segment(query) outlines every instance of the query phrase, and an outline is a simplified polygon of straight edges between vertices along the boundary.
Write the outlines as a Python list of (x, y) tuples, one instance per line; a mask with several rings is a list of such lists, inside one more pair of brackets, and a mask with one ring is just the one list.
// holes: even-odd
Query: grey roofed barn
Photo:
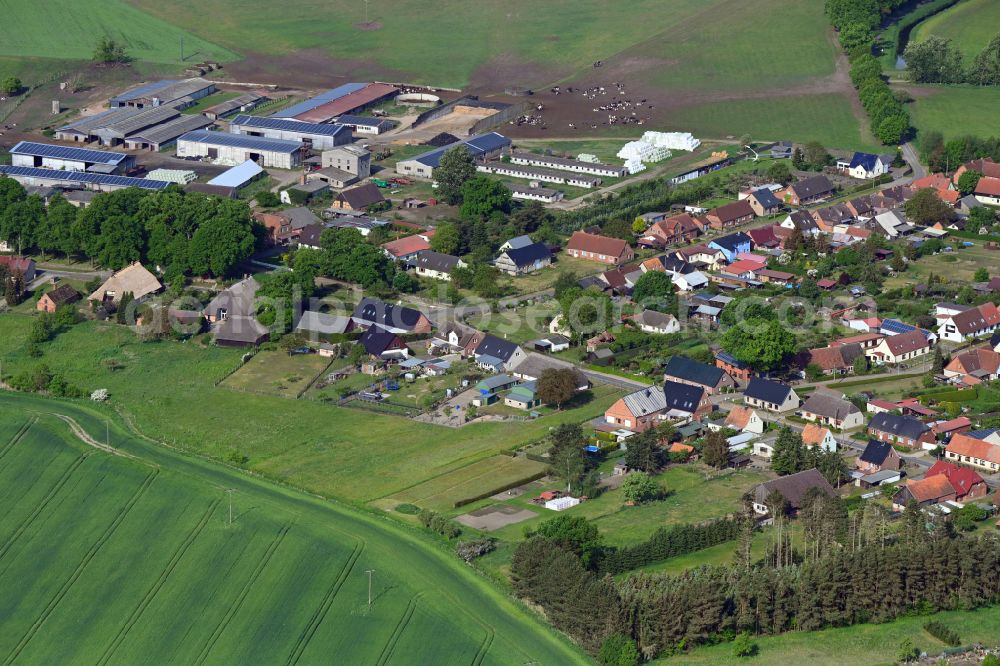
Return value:
[(710, 387), (717, 387), (725, 372), (718, 367), (698, 362), (684, 356), (673, 356), (665, 366), (664, 374), (668, 377), (674, 377)]
[(800, 508), (802, 500), (809, 489), (816, 488), (825, 495), (833, 496), (837, 493), (827, 480), (816, 468), (785, 476), (760, 484), (754, 488), (754, 501), (758, 504), (765, 505), (769, 494), (773, 491), (779, 492), (794, 510)]
[(330, 136), (336, 136), (344, 132), (350, 133), (350, 128), (340, 124), (312, 123), (289, 119), (244, 115), (239, 115), (231, 121), (231, 126), (279, 130), (307, 134)]
[(293, 141), (233, 134), (222, 132), (202, 130), (195, 130), (178, 137), (178, 141), (184, 141), (229, 147), (284, 153), (293, 153), (301, 149), (303, 144), (298, 141)]

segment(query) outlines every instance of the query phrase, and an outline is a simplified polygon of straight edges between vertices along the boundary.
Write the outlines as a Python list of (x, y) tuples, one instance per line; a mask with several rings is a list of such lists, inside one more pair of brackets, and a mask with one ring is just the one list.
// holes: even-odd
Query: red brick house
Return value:
[(964, 502), (984, 497), (988, 492), (988, 487), (985, 481), (976, 471), (941, 460), (939, 460), (927, 471), (925, 478), (940, 475), (947, 477), (955, 491), (955, 501)]
[(715, 366), (723, 370), (740, 383), (745, 384), (749, 382), (752, 376), (752, 371), (748, 365), (738, 360), (726, 352), (720, 351), (715, 356)]
[(639, 240), (639, 244), (655, 247), (660, 247), (689, 241), (701, 234), (701, 227), (690, 214), (684, 213), (657, 222), (650, 226)]
[(860, 456), (856, 459), (855, 466), (859, 471), (866, 475), (873, 474), (885, 470), (899, 471), (901, 467), (901, 457), (889, 443), (875, 440), (870, 440)]
[(947, 477), (942, 474), (908, 482), (894, 495), (892, 501), (894, 511), (902, 511), (912, 500), (921, 506), (927, 506), (956, 499), (956, 491)]
[(732, 228), (752, 221), (754, 217), (754, 211), (749, 202), (745, 199), (712, 209), (706, 215), (712, 229), (722, 230)]
[(612, 265), (626, 263), (634, 259), (634, 252), (630, 245), (624, 240), (578, 231), (572, 235), (565, 248), (566, 254), (573, 257), (586, 259)]
[(835, 187), (825, 175), (816, 175), (790, 185), (778, 193), (779, 197), (788, 204), (796, 206), (801, 206), (827, 198), (835, 192)]
[(79, 301), (81, 297), (79, 293), (70, 285), (64, 284), (42, 295), (37, 302), (36, 309), (43, 312), (54, 313), (58, 307)]

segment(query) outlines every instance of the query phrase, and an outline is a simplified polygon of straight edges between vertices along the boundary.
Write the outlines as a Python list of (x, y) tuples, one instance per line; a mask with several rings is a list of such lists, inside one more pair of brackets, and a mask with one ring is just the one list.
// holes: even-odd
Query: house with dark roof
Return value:
[(406, 261), (407, 265), (415, 270), (417, 275), (439, 280), (450, 281), (452, 272), (456, 268), (467, 266), (467, 263), (458, 257), (425, 249)]
[(935, 445), (934, 435), (926, 424), (911, 416), (899, 416), (886, 412), (879, 412), (874, 415), (868, 426), (868, 434), (878, 440), (912, 449), (922, 445), (931, 448)]
[(869, 440), (864, 450), (855, 461), (855, 467), (865, 475), (873, 474), (885, 470), (899, 471), (902, 466), (901, 457), (889, 442), (874, 440)]
[(699, 418), (711, 412), (713, 408), (710, 399), (710, 395), (703, 386), (694, 385), (667, 380), (664, 384), (663, 389), (666, 407), (665, 417), (669, 419), (682, 419)]
[(715, 354), (715, 365), (724, 371), (731, 377), (740, 384), (744, 384), (750, 381), (753, 373), (748, 364), (739, 360), (724, 350), (721, 350)]
[(767, 188), (759, 188), (751, 192), (746, 200), (749, 204), (755, 215), (762, 217), (778, 213), (782, 207), (781, 201), (776, 197), (771, 189)]
[(551, 265), (552, 253), (544, 243), (532, 242), (532, 243), (514, 248), (509, 248), (500, 252), (494, 263), (495, 267), (502, 272), (511, 275), (522, 275), (534, 272)]
[(809, 490), (814, 489), (828, 496), (836, 496), (836, 491), (819, 471), (815, 468), (785, 476), (760, 484), (753, 489), (752, 493), (754, 510), (760, 515), (767, 515), (771, 512), (767, 503), (769, 495), (773, 492), (779, 493), (786, 500), (790, 512), (794, 514), (801, 508), (803, 500)]
[(810, 212), (805, 210), (798, 210), (791, 213), (778, 225), (782, 228), (792, 231), (796, 229), (800, 230), (803, 234), (816, 235), (822, 233), (817, 223)]
[(664, 369), (664, 380), (672, 381), (703, 387), (709, 395), (721, 390), (735, 386), (735, 382), (731, 376), (722, 369), (718, 367), (698, 362), (686, 357), (677, 355), (670, 358)]
[(752, 377), (749, 382), (744, 392), (744, 401), (747, 405), (776, 413), (784, 413), (792, 411), (798, 408), (800, 404), (800, 399), (790, 385), (758, 377)]
[(424, 314), (417, 310), (399, 305), (390, 304), (376, 299), (365, 297), (359, 302), (352, 315), (355, 325), (365, 328), (377, 326), (386, 331), (398, 334), (407, 334), (430, 333), (432, 329), (432, 325), (429, 319)]
[(896, 156), (888, 154), (879, 155), (861, 152), (855, 152), (850, 160), (838, 160), (837, 167), (843, 173), (857, 179), (872, 179), (888, 173)]
[(397, 333), (386, 330), (378, 326), (372, 326), (358, 339), (358, 344), (362, 345), (369, 356), (386, 360), (404, 358), (408, 357), (409, 351), (405, 343)]
[(862, 411), (852, 403), (844, 398), (842, 394), (819, 389), (810, 395), (802, 405), (800, 411), (802, 418), (839, 429), (849, 429), (859, 427), (864, 424), (864, 417)]
[(363, 185), (340, 192), (332, 202), (331, 208), (343, 210), (363, 211), (374, 205), (383, 203), (385, 200), (379, 188), (371, 182)]
[(648, 387), (629, 394), (615, 402), (605, 413), (604, 423), (609, 426), (638, 433), (644, 432), (668, 419), (689, 419), (703, 415), (711, 411), (712, 407), (707, 393), (703, 388), (671, 381), (666, 381), (663, 387)]
[(724, 230), (747, 223), (753, 220), (755, 213), (751, 205), (747, 199), (743, 199), (732, 203), (717, 207), (709, 211), (706, 216), (709, 221), (711, 228), (718, 230)]
[(888, 335), (878, 342), (876, 346), (865, 351), (866, 356), (874, 362), (883, 364), (892, 365), (913, 359), (930, 353), (932, 346), (931, 342), (919, 328), (896, 335)]
[(476, 362), (482, 369), (496, 372), (511, 371), (526, 358), (526, 354), (520, 346), (513, 342), (487, 333), (475, 349), (473, 355)]
[(727, 263), (733, 263), (741, 253), (748, 253), (752, 248), (752, 239), (746, 234), (742, 232), (737, 232), (732, 234), (714, 239), (708, 243), (710, 248), (714, 248), (722, 252), (725, 256)]
[(330, 314), (311, 310), (303, 312), (295, 328), (295, 332), (313, 341), (329, 341), (332, 336), (344, 334), (352, 330), (354, 326), (353, 321), (350, 316)]
[(795, 206), (801, 206), (830, 197), (835, 191), (835, 187), (825, 175), (817, 175), (802, 180), (787, 187), (779, 193), (779, 197), (787, 204)]
[(997, 331), (1000, 321), (1000, 311), (991, 301), (970, 309), (939, 318), (938, 331), (940, 339), (955, 342), (961, 342), (974, 338), (989, 335)]
[(630, 245), (625, 240), (589, 233), (582, 231), (576, 231), (571, 237), (565, 247), (566, 254), (573, 257), (591, 260), (613, 265), (618, 265), (632, 261), (634, 257), (634, 252)]
[(81, 295), (70, 284), (62, 284), (43, 294), (39, 299), (36, 305), (36, 309), (43, 312), (54, 313), (59, 307), (77, 302), (81, 299)]

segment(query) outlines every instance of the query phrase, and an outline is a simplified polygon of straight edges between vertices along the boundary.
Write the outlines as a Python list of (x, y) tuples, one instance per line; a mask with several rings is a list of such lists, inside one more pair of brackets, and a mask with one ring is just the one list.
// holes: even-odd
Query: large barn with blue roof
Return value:
[(230, 133), (241, 135), (298, 141), (316, 150), (326, 150), (352, 142), (353, 137), (352, 129), (341, 124), (312, 123), (286, 119), (245, 115), (239, 115), (230, 122)]
[(450, 150), (457, 147), (464, 147), (472, 156), (474, 160), (483, 160), (498, 156), (506, 149), (510, 147), (512, 143), (510, 139), (496, 132), (489, 132), (447, 145), (397, 163), (396, 170), (400, 175), (427, 178), (433, 178), (433, 170), (439, 166), (441, 157)]

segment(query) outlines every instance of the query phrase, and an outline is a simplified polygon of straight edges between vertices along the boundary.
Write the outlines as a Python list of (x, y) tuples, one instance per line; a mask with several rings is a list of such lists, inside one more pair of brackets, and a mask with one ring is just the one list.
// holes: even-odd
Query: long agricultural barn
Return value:
[(525, 152), (513, 152), (510, 157), (510, 162), (514, 164), (533, 166), (605, 177), (624, 177), (628, 175), (628, 170), (623, 167), (619, 167), (570, 159), (548, 156)]
[(480, 164), (476, 167), (478, 171), (534, 181), (569, 185), (588, 189), (602, 185), (601, 177), (551, 169), (518, 165), (498, 161)]
[(499, 155), (512, 144), (510, 139), (496, 132), (490, 132), (462, 141), (458, 141), (397, 163), (396, 170), (400, 175), (407, 175), (428, 178), (432, 178), (434, 169), (439, 165), (441, 157), (452, 148), (463, 146), (470, 152), (475, 160), (484, 160)]
[(125, 138), (174, 119), (182, 115), (176, 109), (169, 107), (157, 107), (146, 109), (124, 108), (111, 110), (77, 120), (56, 130), (56, 138), (61, 140), (79, 142), (97, 141), (103, 145), (118, 145), (123, 143)]
[(206, 117), (216, 120), (226, 117), (235, 113), (247, 113), (270, 99), (261, 93), (246, 93), (237, 97), (204, 109), (203, 113)]
[(233, 119), (230, 125), (230, 133), (254, 137), (262, 137), (303, 142), (306, 147), (318, 150), (325, 150), (349, 143), (354, 139), (351, 129), (343, 125), (333, 124), (309, 123), (293, 120), (245, 115), (240, 115)]
[(46, 186), (79, 187), (97, 191), (112, 191), (132, 187), (150, 190), (162, 190), (172, 183), (148, 179), (74, 171), (14, 166), (0, 165), (0, 175), (11, 177), (26, 186)]
[(324, 123), (342, 115), (358, 112), (393, 97), (399, 93), (399, 89), (388, 84), (372, 83), (350, 83), (337, 88), (273, 114), (273, 117), (283, 118), (307, 122)]
[(132, 168), (135, 163), (135, 158), (127, 154), (40, 143), (21, 141), (10, 150), (13, 166), (34, 167), (74, 171), (89, 171), (108, 174), (121, 174)]
[(390, 130), (394, 127), (394, 123), (390, 120), (383, 118), (348, 115), (337, 117), (335, 123), (349, 127), (359, 134), (378, 135)]
[(164, 106), (183, 108), (193, 105), (196, 101), (217, 91), (215, 83), (201, 78), (191, 78), (182, 80), (163, 80), (139, 86), (109, 99), (109, 106), (113, 108), (135, 108), (139, 109)]
[(181, 115), (165, 123), (147, 128), (137, 133), (126, 137), (125, 144), (128, 149), (135, 150), (148, 150), (156, 152), (175, 143), (177, 138), (188, 132), (212, 126), (213, 121), (203, 115)]
[(206, 157), (218, 164), (237, 166), (249, 160), (253, 161), (264, 167), (290, 169), (299, 165), (301, 161), (301, 150), (303, 146), (302, 142), (260, 137), (253, 137), (221, 132), (198, 130), (185, 134), (177, 139), (177, 157)]

